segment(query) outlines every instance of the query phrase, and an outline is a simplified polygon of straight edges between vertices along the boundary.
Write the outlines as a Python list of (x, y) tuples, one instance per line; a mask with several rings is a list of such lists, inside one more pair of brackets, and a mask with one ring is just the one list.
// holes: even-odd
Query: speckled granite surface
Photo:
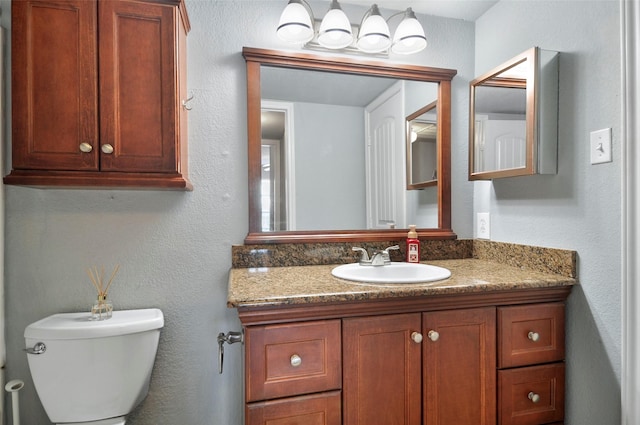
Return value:
[[(354, 245), (367, 249), (370, 253), (399, 243), (396, 241), (384, 242), (343, 243), (287, 244), (240, 245), (232, 246), (232, 268), (259, 267), (280, 267), (331, 264), (341, 264), (359, 261), (359, 254), (351, 250)], [(421, 241), (421, 261), (445, 259), (471, 258), (473, 253), (473, 240), (431, 240), (429, 241)], [(390, 251), (392, 261), (403, 261), (405, 257), (406, 247), (404, 243), (400, 243), (400, 251)]]
[[(576, 285), (576, 269), (577, 253), (573, 251), (480, 240), (421, 241), (421, 258), (423, 262), (448, 268), (452, 273), (451, 278), (438, 282), (424, 284), (365, 284), (338, 279), (331, 275), (332, 268), (339, 264), (356, 262), (360, 256), (351, 250), (352, 243), (250, 245), (234, 246), (232, 250), (233, 267), (229, 274), (228, 307), (256, 305), (276, 305), (365, 300), (436, 294), (458, 294), (533, 288), (567, 286)], [(395, 242), (358, 244), (370, 251), (387, 247)], [(401, 244), (401, 252), (391, 251), (393, 261), (403, 261), (405, 247)]]
[(334, 265), (278, 267), (237, 268), (230, 271), (229, 282), (228, 307), (268, 305), (281, 305), (366, 300), (416, 296), (451, 294), (462, 294), (532, 288), (570, 286), (575, 284), (576, 280), (570, 277), (509, 266), (496, 262), (476, 259), (458, 259), (456, 260), (435, 260), (428, 263), (450, 269), (452, 273), (450, 278), (442, 281), (424, 284), (365, 284), (343, 280), (332, 276), (331, 271)]
[(473, 258), (492, 261), (526, 270), (534, 270), (548, 273), (552, 273), (575, 278), (577, 275), (577, 253), (574, 251), (506, 243), (480, 240), (473, 240)]

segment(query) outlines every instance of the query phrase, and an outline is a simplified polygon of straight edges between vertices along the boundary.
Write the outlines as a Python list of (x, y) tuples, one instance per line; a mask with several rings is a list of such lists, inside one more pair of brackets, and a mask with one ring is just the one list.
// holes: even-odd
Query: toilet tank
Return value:
[(27, 354), (28, 363), (37, 393), (51, 421), (55, 423), (91, 421), (125, 415), (132, 411), (146, 396), (158, 345), (160, 330), (164, 324), (163, 313), (158, 309), (114, 311), (112, 318), (102, 321), (92, 321), (90, 313), (71, 313), (55, 314), (27, 326), (24, 333), (27, 349), (40, 342), (45, 343), (46, 351), (41, 354)]

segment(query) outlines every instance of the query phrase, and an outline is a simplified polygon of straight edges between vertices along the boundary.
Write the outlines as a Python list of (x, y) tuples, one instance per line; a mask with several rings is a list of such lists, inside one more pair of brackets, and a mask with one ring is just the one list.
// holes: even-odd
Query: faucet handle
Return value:
[(352, 251), (359, 251), (362, 253), (361, 257), (360, 262), (366, 262), (370, 261), (368, 254), (368, 253), (364, 248), (358, 247), (352, 247)]
[(382, 249), (383, 257), (385, 264), (391, 263), (389, 251), (392, 250), (398, 250), (400, 249), (399, 245), (396, 245), (385, 248), (383, 251)]

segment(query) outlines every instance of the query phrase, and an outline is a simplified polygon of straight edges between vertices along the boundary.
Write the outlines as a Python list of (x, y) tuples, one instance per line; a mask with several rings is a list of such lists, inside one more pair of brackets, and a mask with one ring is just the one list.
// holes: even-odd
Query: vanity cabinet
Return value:
[(4, 178), (7, 184), (42, 186), (191, 189), (187, 177), (187, 118), (182, 103), (186, 96), (186, 35), (190, 28), (182, 0), (109, 0), (23, 0), (12, 2), (12, 172)]
[(526, 425), (561, 424), (564, 417), (564, 301), (568, 293), (567, 289), (510, 291), (506, 294), (479, 294), (337, 303), (238, 309), (245, 329), (245, 392), (247, 425), (343, 424), (348, 425), (390, 424), (407, 425), (467, 424), (472, 425)]

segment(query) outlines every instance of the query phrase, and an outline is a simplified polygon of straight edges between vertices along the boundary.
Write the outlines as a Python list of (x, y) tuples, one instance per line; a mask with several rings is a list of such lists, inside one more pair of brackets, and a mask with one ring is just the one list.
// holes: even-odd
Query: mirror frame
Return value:
[[(415, 190), (436, 185), (438, 184), (438, 179), (436, 179), (420, 182), (413, 182), (412, 176), (413, 168), (413, 155), (411, 150), (412, 146), (411, 137), (411, 122), (426, 113), (436, 108), (436, 114), (437, 112), (437, 101), (434, 101), (406, 117), (406, 146), (405, 150), (406, 160), (406, 190)], [(437, 140), (436, 146), (436, 150), (439, 148)], [(437, 115), (436, 117), (436, 123), (437, 121)]]
[(437, 117), (438, 135), (438, 167), (439, 171), (438, 188), (438, 228), (426, 229), (418, 229), (419, 237), (425, 239), (454, 239), (458, 236), (451, 230), (451, 145), (450, 141), (451, 113), (451, 80), (456, 74), (457, 70), (370, 61), (344, 57), (332, 57), (303, 53), (296, 53), (274, 50), (244, 47), (242, 53), (246, 62), (247, 86), (248, 176), (249, 216), (249, 232), (245, 239), (245, 244), (253, 244), (373, 241), (388, 241), (406, 238), (407, 229), (339, 230), (290, 231), (260, 232), (260, 225), (261, 97), (260, 69), (262, 65), (277, 67), (385, 77), (438, 83)]
[[(537, 66), (537, 49), (533, 47), (470, 82), (469, 142), (469, 180), (484, 180), (498, 178), (531, 175), (536, 173), (537, 137), (535, 124), (537, 119), (536, 106), (536, 82), (535, 73)], [(508, 169), (501, 169), (486, 171), (475, 171), (475, 98), (475, 90), (477, 86), (482, 86), (516, 88), (525, 88), (526, 104), (526, 124), (526, 155), (524, 167)], [(525, 78), (521, 79), (513, 78), (500, 78), (498, 75), (526, 61), (529, 65)]]

